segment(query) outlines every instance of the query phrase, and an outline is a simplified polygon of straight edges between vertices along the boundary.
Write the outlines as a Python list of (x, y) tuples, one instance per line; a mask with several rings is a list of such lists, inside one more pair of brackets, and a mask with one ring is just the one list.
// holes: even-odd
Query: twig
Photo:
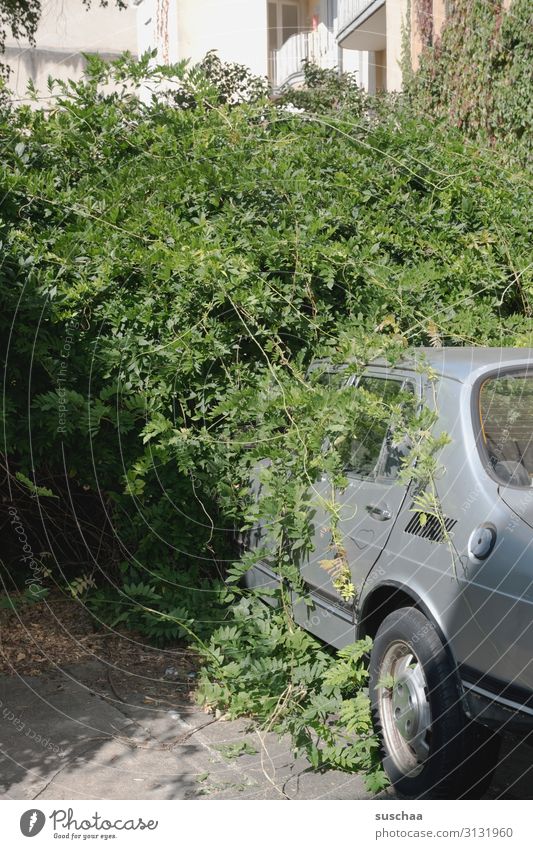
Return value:
[(197, 732), (219, 721), (219, 718), (216, 717), (203, 724), (194, 728), (182, 735), (178, 738), (172, 743), (167, 745), (168, 748), (171, 749), (176, 745), (182, 744), (184, 742)]
[(107, 669), (107, 679), (112, 691), (118, 700), (124, 704), (126, 703), (126, 699), (123, 698), (117, 691), (114, 685), (111, 675), (111, 671), (109, 667)]
[(46, 783), (39, 791), (36, 795), (32, 797), (33, 800), (38, 799), (64, 769), (77, 757), (87, 752), (92, 747), (92, 743), (97, 740), (106, 740), (115, 739), (110, 736), (106, 737), (98, 737), (90, 738), (91, 743), (80, 752), (72, 756), (67, 760), (62, 765), (50, 778)]

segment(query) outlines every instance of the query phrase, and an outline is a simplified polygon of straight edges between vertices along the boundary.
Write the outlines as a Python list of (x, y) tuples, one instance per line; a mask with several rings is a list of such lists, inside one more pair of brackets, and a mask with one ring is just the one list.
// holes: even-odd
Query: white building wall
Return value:
[(408, 0), (389, 0), (386, 5), (386, 31), (387, 35), (386, 54), (386, 86), (388, 91), (400, 91), (402, 87), (402, 71), (401, 66), (403, 34), (406, 26), (409, 7)]
[(369, 67), (368, 52), (356, 50), (347, 50), (340, 48), (341, 60), (341, 70), (344, 72), (355, 72), (357, 81), (364, 89), (368, 91), (369, 81)]
[(78, 80), (83, 76), (85, 61), (81, 53), (98, 53), (111, 60), (127, 50), (137, 55), (136, 11), (131, 8), (120, 10), (111, 2), (107, 8), (99, 7), (98, 0), (94, 0), (88, 11), (81, 0), (43, 0), (41, 17), (36, 35), (36, 47), (32, 48), (26, 40), (7, 37), (4, 61), (11, 69), (9, 84), (16, 100), (25, 100), (28, 81), (32, 79), (37, 89), (46, 97), (48, 75), (65, 80), (70, 79)]
[[(36, 48), (31, 48), (27, 42), (7, 41), (6, 60), (13, 70), (10, 82), (17, 99), (23, 99), (30, 77), (46, 99), (48, 76), (64, 79), (81, 79), (85, 65), (82, 52), (97, 52), (105, 59), (113, 59), (126, 50), (139, 56), (148, 50), (158, 50), (152, 63), (172, 63), (187, 58), (194, 63), (200, 61), (209, 50), (216, 50), (222, 60), (242, 64), (261, 77), (268, 74), (267, 0), (129, 0), (126, 10), (119, 10), (112, 0), (106, 8), (101, 7), (98, 0), (92, 0), (92, 7), (87, 11), (81, 0), (42, 0), (42, 15), (36, 37)], [(367, 53), (356, 50), (338, 50), (343, 70), (358, 72), (359, 81), (367, 89), (371, 84)], [(335, 7), (321, 0), (305, 6), (309, 13), (305, 19), (305, 25), (311, 27), (311, 11), (325, 21)], [(401, 5), (407, 0), (397, 0)]]
[(157, 50), (157, 54), (154, 58), (152, 64), (171, 64), (179, 61), (178, 32), (178, 8), (176, 0), (130, 0), (130, 4), (136, 9), (137, 25), (137, 49), (139, 57), (148, 51)]
[(267, 43), (267, 0), (178, 0), (178, 50), (180, 59), (189, 58), (194, 62), (200, 61), (209, 50), (216, 49), (222, 60), (246, 65), (255, 75), (265, 76), (268, 70)]

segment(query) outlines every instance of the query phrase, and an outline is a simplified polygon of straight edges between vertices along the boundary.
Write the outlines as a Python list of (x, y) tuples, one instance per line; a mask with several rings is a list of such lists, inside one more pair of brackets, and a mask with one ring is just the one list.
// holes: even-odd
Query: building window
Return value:
[(276, 2), (268, 2), (268, 39), (269, 53), (280, 48), (284, 42), (293, 35), (297, 34), (300, 30), (300, 13), (299, 4), (294, 2), (280, 2), (280, 0), (276, 0)]
[(337, 17), (338, 0), (327, 0), (326, 7), (326, 18), (325, 23), (329, 30), (332, 31), (334, 27), (334, 22)]
[(282, 0), (271, 0), (267, 5), (268, 41), (268, 56), (269, 78), (274, 81), (276, 64), (276, 51), (292, 36), (296, 34), (300, 31), (300, 7), (298, 2), (282, 2)]

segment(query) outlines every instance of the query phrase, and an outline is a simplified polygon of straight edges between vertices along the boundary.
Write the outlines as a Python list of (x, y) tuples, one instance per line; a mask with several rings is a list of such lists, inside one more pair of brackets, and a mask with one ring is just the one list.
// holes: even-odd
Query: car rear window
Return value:
[(493, 471), (501, 482), (510, 485), (528, 487), (532, 485), (533, 475), (533, 377), (522, 374), (509, 374), (488, 379), (481, 385), (479, 395), (479, 411), (483, 440)]

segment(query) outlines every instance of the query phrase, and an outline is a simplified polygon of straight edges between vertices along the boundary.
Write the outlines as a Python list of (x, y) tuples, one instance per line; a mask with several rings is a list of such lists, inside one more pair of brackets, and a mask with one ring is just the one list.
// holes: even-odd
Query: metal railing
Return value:
[(338, 47), (336, 37), (336, 26), (334, 31), (330, 30), (321, 22), (317, 29), (312, 31), (299, 33), (292, 36), (277, 50), (272, 54), (272, 77), (275, 88), (279, 88), (286, 84), (297, 80), (299, 76), (303, 74), (303, 62), (306, 60), (323, 68), (336, 68), (338, 64)]
[(346, 27), (366, 8), (371, 5), (374, 0), (339, 0), (338, 7), (338, 24), (337, 31), (340, 32)]

